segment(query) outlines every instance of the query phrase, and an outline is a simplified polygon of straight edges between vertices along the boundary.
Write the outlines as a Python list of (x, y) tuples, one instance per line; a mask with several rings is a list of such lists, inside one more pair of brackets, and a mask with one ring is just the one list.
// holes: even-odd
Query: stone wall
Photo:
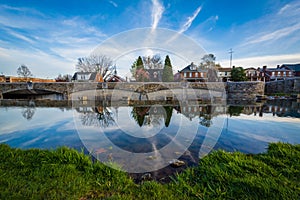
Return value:
[(227, 92), (227, 98), (230, 99), (235, 99), (239, 100), (248, 99), (254, 99), (259, 95), (264, 95), (264, 82), (227, 82), (226, 90)]
[(300, 92), (300, 78), (292, 78), (294, 79), (290, 79), (275, 81), (267, 82), (265, 86), (265, 93), (270, 95), (271, 94), (281, 93), (292, 94), (299, 94)]
[(26, 83), (0, 83), (0, 99), (3, 93), (8, 93), (13, 91), (22, 90), (32, 90), (37, 92), (42, 90), (47, 91), (63, 94), (66, 98), (64, 99), (69, 99), (71, 94), (75, 92), (85, 91), (100, 90), (104, 89), (106, 90), (113, 90), (133, 92), (141, 93), (145, 92), (147, 93), (163, 91), (174, 90), (180, 90), (185, 89), (198, 91), (200, 95), (196, 94), (198, 96), (204, 96), (208, 91), (211, 96), (215, 96), (217, 97), (224, 93), (225, 95), (225, 90), (227, 90), (227, 97), (231, 99), (254, 99), (258, 95), (264, 95), (264, 82), (227, 82), (229, 83), (218, 82), (198, 83), (182, 82), (158, 83), (160, 82), (144, 83), (78, 83), (71, 83), (34, 83), (30, 84)]

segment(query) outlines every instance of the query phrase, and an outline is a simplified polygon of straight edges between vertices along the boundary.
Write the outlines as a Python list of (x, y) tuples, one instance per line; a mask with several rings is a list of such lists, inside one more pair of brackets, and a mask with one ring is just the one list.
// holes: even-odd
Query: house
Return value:
[(4, 75), (0, 75), (0, 82), (6, 82), (6, 79)]
[(116, 74), (115, 74), (111, 76), (106, 79), (106, 82), (126, 82), (126, 80)]
[(46, 82), (44, 83), (49, 82), (55, 82), (55, 80), (51, 79), (36, 78), (28, 77), (23, 77), (7, 76), (1, 76), (0, 78), (0, 82), (5, 82), (9, 83), (18, 82)]
[(282, 68), (289, 69), (294, 71), (294, 76), (296, 77), (300, 77), (300, 64), (284, 64), (279, 67)]
[(72, 80), (72, 81), (77, 82), (104, 82), (103, 78), (100, 73), (96, 72), (77, 72), (73, 75)]
[(263, 69), (260, 71), (263, 72), (265, 76), (265, 80), (268, 81), (272, 81), (283, 80), (287, 78), (291, 78), (294, 77), (294, 71), (289, 69), (289, 68), (282, 67), (282, 69), (278, 64), (277, 68), (267, 68), (267, 66), (263, 66)]
[(226, 82), (230, 79), (231, 75), (231, 68), (219, 68), (218, 71), (218, 75), (219, 79), (223, 81), (224, 82)]
[(201, 69), (196, 65), (192, 62), (191, 64), (187, 66), (179, 72), (181, 76), (181, 80), (192, 82), (207, 82), (207, 76), (208, 72), (207, 70)]
[(162, 80), (163, 69), (145, 69), (149, 76), (149, 80), (152, 82), (161, 82)]
[(246, 76), (249, 82), (250, 81), (265, 81), (265, 73), (258, 68), (256, 69), (252, 67), (248, 68), (245, 69)]

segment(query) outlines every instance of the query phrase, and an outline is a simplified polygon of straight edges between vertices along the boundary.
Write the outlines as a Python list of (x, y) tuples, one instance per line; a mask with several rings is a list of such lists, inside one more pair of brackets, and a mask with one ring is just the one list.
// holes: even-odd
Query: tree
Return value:
[(149, 75), (145, 70), (143, 61), (140, 55), (137, 60), (132, 64), (131, 71), (134, 78), (135, 76), (136, 81), (140, 82), (144, 82), (149, 81)]
[(73, 77), (69, 74), (67, 74), (63, 75), (59, 74), (58, 77), (55, 78), (55, 81), (58, 82), (70, 82), (72, 78)]
[(141, 57), (142, 56), (139, 56), (136, 62), (136, 69), (144, 69), (144, 66), (143, 61)]
[(153, 57), (149, 56), (145, 56), (143, 57), (143, 61), (145, 68), (150, 69), (162, 69), (162, 60), (159, 54), (154, 54), (156, 55), (151, 56)]
[(28, 67), (26, 65), (22, 65), (17, 69), (17, 73), (20, 77), (21, 76), (25, 78), (29, 78), (28, 77), (32, 76), (32, 74)]
[(231, 81), (236, 81), (234, 82), (242, 81), (246, 81), (247, 79), (245, 71), (242, 67), (233, 67), (233, 69), (231, 71)]
[(215, 63), (216, 57), (215, 58), (214, 54), (207, 54), (205, 55), (201, 58), (202, 62), (200, 63), (200, 67), (205, 68), (213, 68), (215, 67)]
[(164, 67), (163, 72), (162, 80), (165, 82), (169, 82), (174, 81), (174, 77), (171, 63), (169, 56), (167, 55), (165, 59)]
[(106, 77), (113, 73), (114, 69), (113, 63), (112, 59), (108, 57), (105, 55), (99, 55), (93, 54), (88, 57), (78, 58), (78, 62), (76, 66), (77, 70), (84, 72), (97, 72), (101, 74), (104, 79)]

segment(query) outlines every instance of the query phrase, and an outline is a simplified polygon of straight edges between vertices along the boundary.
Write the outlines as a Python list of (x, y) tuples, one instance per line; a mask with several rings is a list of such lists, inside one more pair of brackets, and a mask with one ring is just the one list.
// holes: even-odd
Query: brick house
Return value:
[(289, 69), (294, 71), (294, 76), (296, 77), (300, 77), (300, 64), (284, 64), (279, 67), (282, 68)]
[(263, 66), (263, 69), (260, 71), (263, 72), (265, 75), (265, 80), (268, 81), (272, 81), (283, 80), (285, 79), (294, 77), (294, 70), (292, 70), (286, 67), (280, 67), (278, 64), (277, 68), (267, 68), (267, 66)]
[(182, 80), (190, 82), (207, 82), (207, 75), (208, 71), (206, 70), (201, 69), (196, 65), (192, 62), (191, 64), (187, 66), (179, 72)]

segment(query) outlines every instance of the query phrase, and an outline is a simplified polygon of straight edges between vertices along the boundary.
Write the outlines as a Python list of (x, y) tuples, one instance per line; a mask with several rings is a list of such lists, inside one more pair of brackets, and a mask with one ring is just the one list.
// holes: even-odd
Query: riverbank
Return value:
[(266, 153), (254, 155), (243, 154), (238, 152), (232, 153), (221, 151), (214, 152), (202, 159), (197, 167), (191, 168), (172, 178), (171, 183), (163, 184), (152, 181), (146, 181), (140, 184), (135, 184), (126, 173), (112, 169), (98, 162), (92, 163), (91, 158), (77, 151), (63, 147), (52, 151), (35, 149), (25, 150), (15, 149), (3, 144), (0, 145), (0, 199), (99, 199), (103, 198), (108, 199), (229, 199), (299, 199), (300, 193), (300, 145), (278, 143), (270, 144)]

